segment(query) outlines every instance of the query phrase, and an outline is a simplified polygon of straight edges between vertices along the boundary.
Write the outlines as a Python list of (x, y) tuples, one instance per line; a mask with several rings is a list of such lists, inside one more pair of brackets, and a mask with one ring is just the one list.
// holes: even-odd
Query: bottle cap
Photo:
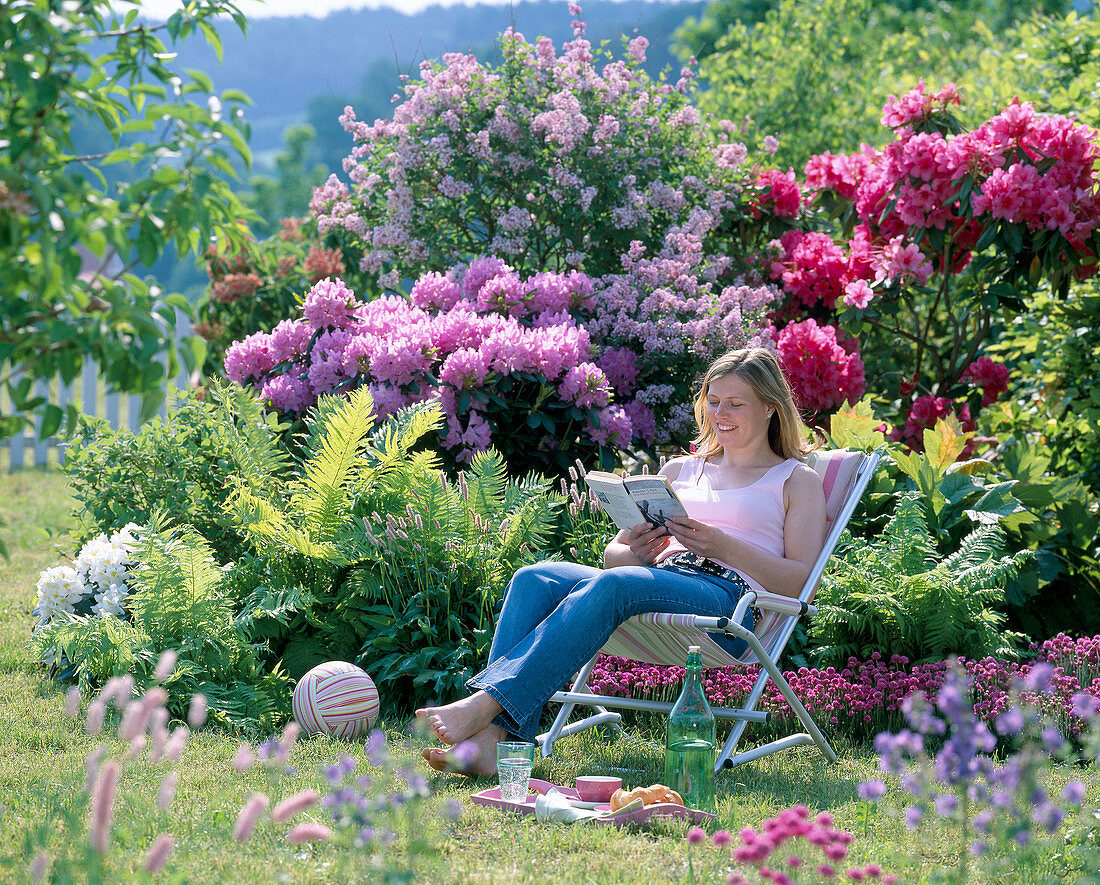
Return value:
[(694, 653), (700, 653), (700, 647), (695, 645), (691, 645), (693, 646), (689, 646), (688, 651), (689, 654)]

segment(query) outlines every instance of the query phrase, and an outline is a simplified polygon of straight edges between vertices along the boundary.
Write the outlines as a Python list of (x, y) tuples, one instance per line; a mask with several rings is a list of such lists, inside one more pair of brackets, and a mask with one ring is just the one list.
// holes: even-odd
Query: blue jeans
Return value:
[[(730, 582), (689, 569), (626, 566), (603, 570), (567, 562), (547, 562), (519, 569), (508, 585), (485, 669), (465, 684), (470, 691), (484, 690), (504, 708), (494, 722), (515, 738), (534, 741), (544, 705), (554, 692), (561, 688), (602, 646), (619, 625), (633, 615), (655, 611), (720, 617), (731, 615), (741, 594), (740, 588)], [(715, 640), (736, 657), (745, 649), (745, 642), (716, 635)], [(743, 626), (753, 629), (752, 610), (747, 613)]]

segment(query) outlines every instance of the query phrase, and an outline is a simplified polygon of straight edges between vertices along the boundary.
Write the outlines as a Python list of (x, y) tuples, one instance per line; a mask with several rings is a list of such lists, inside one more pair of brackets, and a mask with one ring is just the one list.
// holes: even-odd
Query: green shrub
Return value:
[(882, 533), (871, 544), (845, 537), (822, 582), (817, 601), (819, 609), (810, 626), (811, 657), (816, 665), (843, 668), (851, 656), (863, 661), (876, 651), (907, 656), (912, 663), (938, 662), (950, 656), (1015, 658), (1025, 637), (1004, 632), (1005, 615), (998, 609), (1003, 601), (1005, 584), (1032, 554), (1024, 550), (1011, 556), (1003, 555), (1004, 531), (996, 524), (982, 524), (966, 535), (956, 551), (945, 558), (939, 554), (918, 492), (907, 492), (900, 498), (897, 509)]
[(255, 639), (263, 639), (294, 678), (327, 659), (352, 660), (371, 673), (386, 698), (403, 708), (452, 694), (486, 659), (497, 605), (507, 581), (518, 567), (541, 557), (557, 519), (547, 480), (531, 476), (520, 481), (508, 478), (503, 460), (496, 452), (481, 453), (454, 483), (445, 477), (436, 453), (416, 450), (417, 443), (442, 420), (437, 404), (424, 404), (402, 411), (382, 426), (374, 429), (369, 391), (360, 388), (349, 397), (324, 397), (308, 419), (299, 476), (261, 489), (240, 488), (228, 504), (248, 544), (249, 555), (236, 563), (229, 578), (241, 598), (239, 619)]
[(162, 513), (168, 526), (192, 525), (212, 546), (215, 556), (223, 562), (239, 555), (243, 539), (225, 504), (237, 482), (267, 484), (270, 477), (287, 472), (291, 463), (279, 440), (280, 426), (272, 413), (264, 413), (254, 392), (215, 382), (202, 394), (180, 391), (165, 419), (155, 418), (136, 433), (123, 429), (115, 430), (104, 420), (83, 416), (68, 441), (63, 465), (75, 497), (81, 506), (82, 534), (77, 541), (105, 532), (113, 532), (132, 522), (146, 526), (156, 510)]
[(231, 601), (224, 592), (223, 575), (206, 540), (189, 526), (174, 531), (158, 516), (150, 529), (142, 533), (134, 558), (138, 565), (132, 575), (133, 591), (126, 603), (132, 617), (128, 622), (110, 616), (59, 616), (35, 633), (31, 646), (40, 658), (55, 648), (73, 667), (84, 690), (103, 685), (109, 677), (130, 673), (139, 685), (149, 681), (164, 650), (174, 650), (178, 656), (174, 673), (163, 683), (169, 694), (168, 708), (177, 718), (185, 718), (190, 699), (196, 692), (206, 696), (211, 720), (224, 726), (258, 732), (271, 731), (290, 711), (290, 686), (285, 674), (278, 667), (264, 668), (265, 648), (250, 639), (234, 619)]
[(976, 441), (974, 432), (962, 432), (954, 420), (941, 421), (924, 433), (924, 453), (912, 453), (885, 439), (867, 401), (833, 415), (829, 437), (832, 445), (868, 450), (881, 447), (885, 455), (848, 527), (852, 535), (872, 544), (908, 494), (915, 494), (939, 556), (946, 556), (961, 548), (976, 526), (994, 525), (1003, 532), (1003, 546), (1008, 553), (1029, 552), (1006, 577), (996, 608), (1007, 616), (1006, 625), (1041, 640), (1064, 630), (1076, 633), (1093, 631), (1100, 622), (1100, 572), (1096, 565), (1097, 499), (1077, 477), (1059, 475), (1064, 469), (1052, 460), (1050, 439), (1026, 429), (1027, 421), (1020, 421), (1015, 432), (1007, 417), (1017, 413), (1019, 406), (1004, 404), (990, 410), (990, 416), (1003, 416), (988, 429), (982, 457), (965, 457)]

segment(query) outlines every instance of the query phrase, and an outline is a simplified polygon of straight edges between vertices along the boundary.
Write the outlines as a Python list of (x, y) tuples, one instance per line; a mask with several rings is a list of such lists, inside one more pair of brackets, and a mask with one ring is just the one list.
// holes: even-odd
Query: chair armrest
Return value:
[(794, 616), (800, 616), (808, 614), (813, 614), (817, 611), (815, 606), (795, 598), (769, 593), (757, 593), (754, 607), (758, 609), (777, 612)]

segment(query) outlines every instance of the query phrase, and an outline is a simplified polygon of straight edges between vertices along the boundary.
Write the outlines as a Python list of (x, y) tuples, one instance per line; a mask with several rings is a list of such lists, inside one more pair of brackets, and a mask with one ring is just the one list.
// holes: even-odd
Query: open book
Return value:
[(590, 471), (583, 477), (599, 503), (620, 529), (629, 530), (645, 521), (657, 526), (663, 526), (668, 517), (686, 515), (686, 509), (666, 477), (662, 475), (639, 475), (623, 477), (604, 471)]

